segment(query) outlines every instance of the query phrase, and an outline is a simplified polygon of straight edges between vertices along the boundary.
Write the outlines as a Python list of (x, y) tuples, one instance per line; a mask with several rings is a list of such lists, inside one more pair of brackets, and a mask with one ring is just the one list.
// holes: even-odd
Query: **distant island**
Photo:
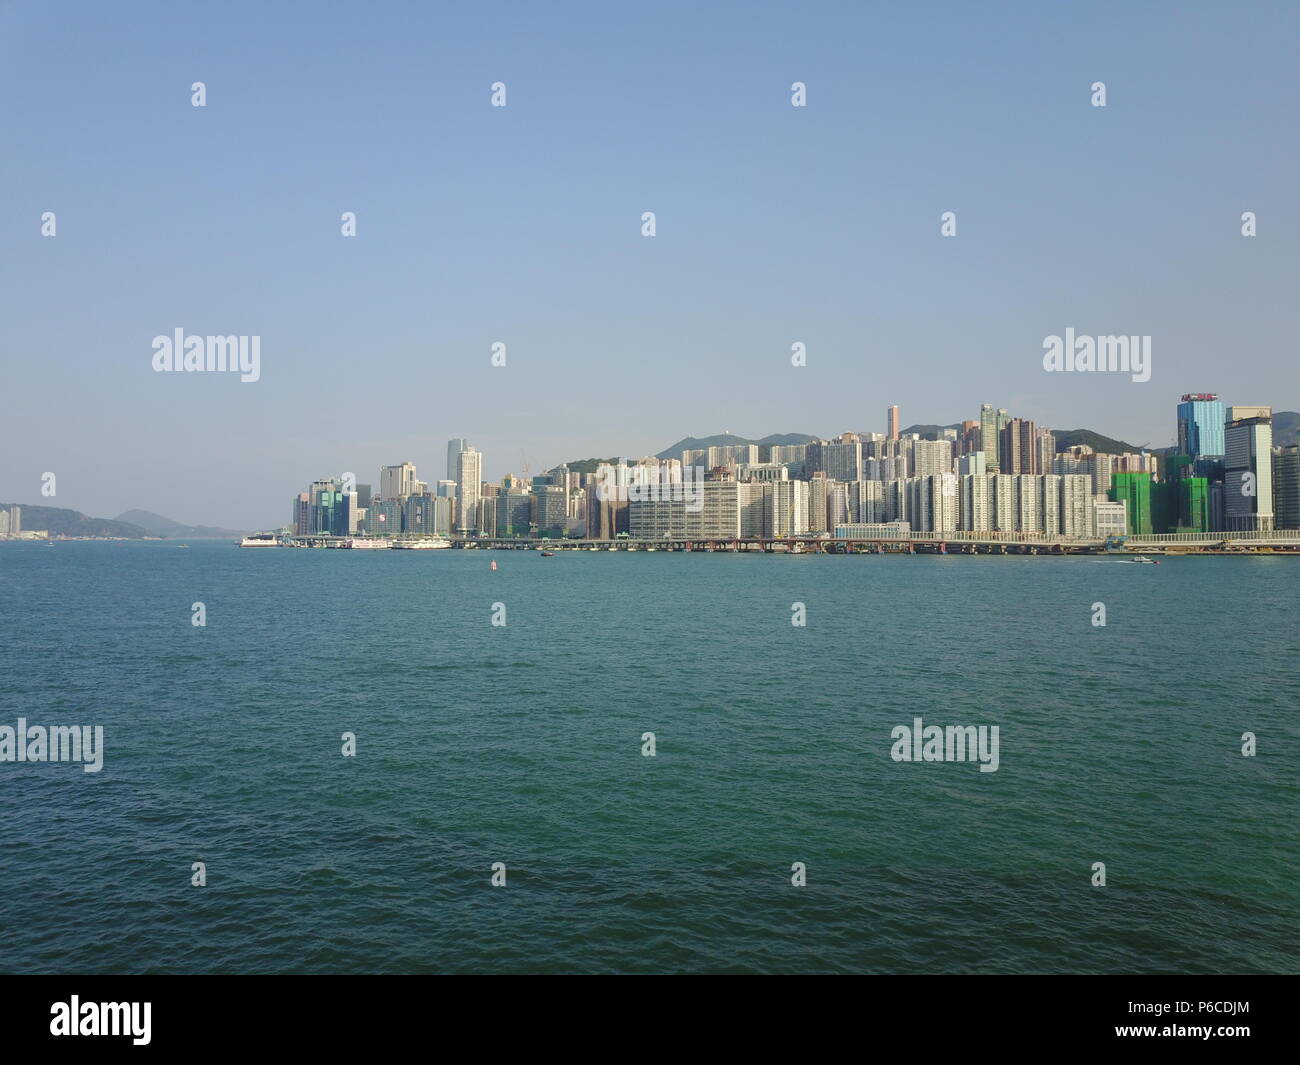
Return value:
[(213, 527), (185, 525), (145, 510), (130, 510), (113, 519), (91, 517), (72, 509), (52, 507), (18, 502), (14, 503), (0, 503), (0, 510), (15, 506), (20, 507), (22, 528), (46, 530), (50, 537), (109, 539), (232, 539), (241, 537), (244, 532)]

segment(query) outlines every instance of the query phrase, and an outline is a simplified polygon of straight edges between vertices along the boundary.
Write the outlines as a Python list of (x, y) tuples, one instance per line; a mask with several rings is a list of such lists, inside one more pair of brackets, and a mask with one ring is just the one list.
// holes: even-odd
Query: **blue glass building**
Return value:
[(1203, 393), (1184, 394), (1178, 408), (1178, 452), (1194, 460), (1203, 457), (1221, 457), (1225, 454), (1224, 437), (1225, 415), (1224, 407), (1217, 394)]

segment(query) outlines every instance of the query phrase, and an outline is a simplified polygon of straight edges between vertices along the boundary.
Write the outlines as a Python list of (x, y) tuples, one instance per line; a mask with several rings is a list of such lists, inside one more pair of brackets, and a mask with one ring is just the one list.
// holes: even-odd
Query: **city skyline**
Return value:
[[(1292, 320), (1297, 147), (1290, 6), (1266, 5), (1271, 33), (1213, 4), (1137, 10), (1022, 6), (993, 26), (986, 11), (948, 6), (941, 17), (831, 3), (817, 17), (771, 4), (732, 14), (663, 4), (648, 35), (629, 12), (599, 11), (561, 21), (518, 5), (475, 11), (297, 12), (251, 6), (123, 20), (106, 8), (6, 5), (0, 86), (25, 105), (0, 114), (0, 137), (14, 149), (0, 179), (0, 282), (13, 297), (0, 325), (11, 404), (0, 498), (34, 502), (42, 472), (59, 473), (59, 504), (102, 515), (140, 505), (191, 522), (257, 527), (280, 513), (284, 486), (331, 469), (373, 468), (406, 455), (437, 473), (436, 441), (461, 432), (487, 456), (486, 476), (620, 451), (651, 454), (679, 437), (738, 427), (763, 432), (876, 429), (888, 403), (927, 418), (968, 416), (966, 397), (981, 396), (1047, 424), (1162, 446), (1173, 443), (1162, 397), (1199, 386), (1281, 409), (1298, 407)], [(1152, 377), (1044, 372), (1043, 339), (1071, 331), (1151, 337)], [(259, 341), (257, 375), (155, 373), (150, 340), (179, 330)], [(491, 86), (507, 86), (508, 106), (493, 106)], [(1243, 235), (1243, 212), (1258, 218), (1257, 236)], [(806, 106), (791, 106), (794, 83), (806, 85)], [(1108, 85), (1106, 107), (1092, 103), (1096, 81)], [(643, 236), (643, 213), (655, 212), (655, 236)], [(1177, 48), (1154, 47), (1175, 25)]]
[(677, 536), (736, 540), (807, 535), (833, 537), (967, 532), (1105, 539), (1135, 535), (1300, 530), (1300, 447), (1292, 425), (1276, 440), (1272, 405), (1225, 404), (1216, 392), (1183, 393), (1175, 409), (1177, 448), (1112, 452), (1098, 439), (1067, 438), (1009, 410), (982, 403), (978, 417), (930, 433), (898, 431), (899, 406), (887, 407), (885, 432), (853, 431), (805, 442), (709, 442), (690, 438), (654, 455), (586, 459), (581, 470), (562, 463), (521, 478), (508, 473), (498, 485), (482, 478), (482, 454), (462, 437), (447, 442), (447, 460), (458, 476), (430, 487), (410, 462), (380, 468), (378, 496), (351, 471), (313, 483), (294, 498), (292, 520), (283, 530), (295, 537), (422, 536), (670, 539)]
[[(627, 462), (657, 456), (665, 447), (639, 452), (634, 450), (600, 449), (590, 455), (572, 456), (553, 462), (528, 463), (526, 447), (518, 449), (523, 457), (522, 465), (516, 464), (512, 467), (508, 460), (493, 460), (485, 451), (473, 447), (468, 437), (453, 437), (442, 443), (431, 439), (419, 450), (426, 453), (446, 447), (446, 466), (451, 469), (455, 461), (455, 449), (468, 447), (478, 455), (481, 473), (480, 483), (501, 484), (507, 478), (521, 476), (524, 466), (535, 473), (576, 462), (614, 458)], [(11, 494), (13, 502), (26, 506), (45, 505), (80, 511), (93, 517), (110, 518), (133, 509), (156, 510), (145, 501), (124, 502), (119, 500), (100, 513), (58, 498), (41, 499), (38, 484), (36, 491), (30, 493), (31, 499)], [(357, 472), (352, 474), (358, 482), (364, 484), (363, 476), (368, 477), (373, 485), (375, 498), (392, 498), (385, 495), (383, 481), (384, 471), (396, 468), (390, 455), (372, 466), (354, 462), (341, 470), (319, 471), (313, 477), (299, 478), (305, 483), (321, 477), (336, 477), (351, 471), (374, 470), (373, 475)], [(228, 519), (222, 514), (202, 515), (191, 521), (188, 517), (166, 512), (165, 517), (193, 525), (225, 526), (229, 528), (258, 529), (279, 527), (280, 523), (272, 515), (261, 521), (241, 524)], [(845, 429), (830, 435), (804, 434), (816, 439), (830, 441), (844, 433), (877, 433), (888, 439), (896, 439), (890, 432), (899, 416), (899, 405), (892, 404), (882, 408), (882, 425), (878, 428)], [(1175, 420), (1174, 427), (1168, 435), (1171, 443), (1154, 444), (1146, 448), (1135, 442), (1133, 446), (1146, 451), (1176, 453), (1184, 442), (1181, 423)], [(411, 461), (412, 456), (398, 460), (398, 465), (412, 466), (409, 476), (414, 477), (414, 470), (438, 468), (440, 460), (436, 457)], [(952, 422), (914, 422), (904, 418), (907, 424), (899, 424), (899, 432), (903, 433), (917, 425), (959, 425), (970, 419), (959, 419)], [(1068, 427), (1039, 427), (1056, 434), (1081, 430), (1096, 431), (1094, 427), (1086, 424)], [(454, 477), (431, 479), (425, 478), (424, 483), (429, 483), (432, 494), (442, 494), (436, 486), (449, 482), (459, 486), (459, 481)], [(724, 430), (709, 434), (687, 434), (678, 440), (724, 435)], [(1273, 404), (1266, 404), (1274, 414), (1287, 414), (1296, 412)], [(1177, 405), (1180, 415), (1188, 399), (1193, 398), (1196, 394), (1183, 393)], [(996, 408), (991, 404), (982, 404), (985, 409), (1006, 413), (1006, 408)], [(758, 440), (764, 437), (747, 437), (742, 434), (730, 433), (743, 439)], [(799, 435), (781, 432), (762, 434), (766, 436)], [(378, 444), (378, 453), (383, 454), (387, 451)], [(1126, 439), (1122, 433), (1114, 439)], [(1291, 444), (1295, 441), (1287, 440), (1279, 443)], [(1222, 426), (1217, 439), (1222, 440)], [(1226, 408), (1233, 404), (1220, 404)]]

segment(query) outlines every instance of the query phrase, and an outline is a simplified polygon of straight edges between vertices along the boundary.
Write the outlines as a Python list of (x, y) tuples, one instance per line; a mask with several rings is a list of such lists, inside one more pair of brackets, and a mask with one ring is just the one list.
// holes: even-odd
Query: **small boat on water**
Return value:
[(490, 570), (494, 572), (497, 571), (497, 562), (494, 560), (492, 560), (490, 566)]
[(556, 552), (545, 550), (540, 551), (541, 557), (553, 557)]
[(1138, 556), (1131, 559), (1126, 559), (1118, 560), (1123, 564), (1132, 564), (1155, 565), (1160, 565), (1159, 561), (1148, 558), (1144, 556)]

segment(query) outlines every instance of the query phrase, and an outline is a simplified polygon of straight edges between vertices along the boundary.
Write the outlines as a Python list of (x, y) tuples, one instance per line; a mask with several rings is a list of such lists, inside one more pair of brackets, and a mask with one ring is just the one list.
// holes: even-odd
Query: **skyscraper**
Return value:
[(465, 438), (454, 438), (448, 441), (447, 450), (447, 461), (446, 480), (457, 480), (457, 464), (458, 456), (469, 447)]
[(456, 455), (455, 479), (457, 483), (457, 527), (463, 533), (468, 533), (474, 530), (477, 517), (477, 505), (481, 495), (481, 454), (473, 448), (467, 446)]
[[(528, 537), (532, 523), (533, 497), (531, 493), (519, 488), (508, 488), (496, 496), (496, 535), (506, 537)], [(608, 535), (612, 538), (613, 532)]]
[(1038, 449), (1036, 427), (1033, 422), (1016, 418), (1009, 421), (999, 434), (1000, 446), (997, 462), (1000, 472), (1015, 474), (1032, 474), (1050, 472), (1038, 468), (1040, 453)]
[(887, 437), (891, 440), (897, 440), (899, 437), (899, 407), (896, 405), (892, 405), (887, 408)]
[(1225, 416), (1224, 407), (1217, 394), (1207, 393), (1191, 393), (1183, 395), (1177, 409), (1178, 452), (1194, 460), (1203, 457), (1220, 457), (1224, 455), (1224, 436)]
[(1300, 529), (1300, 444), (1274, 448), (1272, 459), (1273, 471), (1273, 485), (1275, 496), (1275, 529)]
[(1229, 531), (1271, 531), (1274, 526), (1274, 502), (1272, 468), (1272, 416), (1257, 416), (1227, 422), (1224, 434), (1225, 460), (1224, 488), (1225, 520)]
[(405, 501), (403, 508), (403, 531), (413, 534), (428, 535), (435, 533), (436, 511), (436, 497), (427, 493), (411, 494)]
[(1052, 467), (1055, 454), (1055, 436), (1052, 431), (1044, 428), (1038, 428), (1035, 434), (1036, 466), (1034, 472), (1045, 474), (1054, 472)]
[(990, 471), (999, 470), (1000, 450), (1000, 434), (1011, 420), (1007, 409), (995, 409), (989, 404), (982, 404), (980, 418), (980, 449), (985, 452), (987, 465)]
[(367, 509), (365, 531), (371, 536), (395, 536), (401, 533), (403, 521), (403, 505), (397, 500), (372, 500), (372, 506)]
[(565, 489), (557, 485), (543, 485), (533, 488), (532, 493), (534, 519), (537, 526), (538, 535), (552, 538), (562, 536), (566, 526), (567, 511)]
[(381, 468), (380, 489), (380, 499), (401, 501), (414, 492), (416, 483), (416, 466), (409, 461), (400, 464)]

